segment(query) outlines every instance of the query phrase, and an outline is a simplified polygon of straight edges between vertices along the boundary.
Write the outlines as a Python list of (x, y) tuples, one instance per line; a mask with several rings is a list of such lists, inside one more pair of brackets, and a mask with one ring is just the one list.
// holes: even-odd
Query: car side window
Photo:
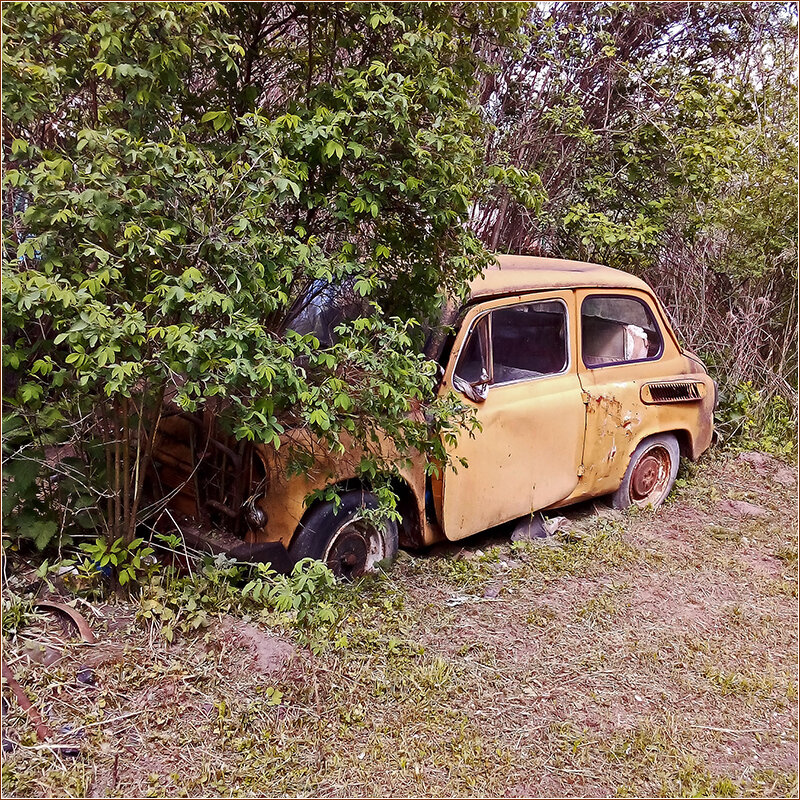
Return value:
[(489, 363), (488, 358), (488, 315), (483, 315), (473, 327), (461, 352), (454, 373), (455, 377), (469, 384), (488, 378)]
[(491, 316), (491, 331), (493, 374), (493, 386), (531, 379), (563, 372), (568, 366), (567, 327), (566, 308), (560, 300), (549, 300), (515, 305), (494, 310)]
[(582, 353), (584, 364), (590, 368), (655, 359), (663, 352), (663, 339), (657, 323), (649, 307), (641, 299), (625, 296), (593, 295), (584, 299), (581, 308), (581, 331)]

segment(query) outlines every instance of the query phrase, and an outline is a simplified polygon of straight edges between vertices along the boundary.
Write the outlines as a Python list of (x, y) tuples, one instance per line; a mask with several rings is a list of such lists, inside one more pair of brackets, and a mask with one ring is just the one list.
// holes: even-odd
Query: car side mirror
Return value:
[(488, 398), (488, 391), (491, 380), (485, 368), (482, 368), (480, 378), (474, 382), (469, 382), (457, 376), (453, 375), (453, 387), (475, 403), (482, 403)]
[(469, 385), (469, 391), (465, 392), (465, 395), (474, 402), (481, 403), (487, 399), (488, 395), (489, 382), (485, 381)]

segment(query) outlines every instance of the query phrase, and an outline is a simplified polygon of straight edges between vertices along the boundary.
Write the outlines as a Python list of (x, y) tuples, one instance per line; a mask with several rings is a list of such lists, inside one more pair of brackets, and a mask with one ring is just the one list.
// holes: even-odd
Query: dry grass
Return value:
[[(389, 575), (363, 582), (339, 633), (340, 642), (317, 657), (300, 647), (286, 666), (257, 670), (253, 642), (232, 621), (167, 644), (133, 621), (130, 605), (104, 607), (105, 620), (92, 619), (103, 641), (95, 649), (72, 641), (60, 661), (45, 668), (23, 654), (24, 639), (57, 640), (50, 621), (35, 621), (5, 646), (7, 658), (36, 705), (48, 714), (51, 728), (84, 726), (77, 760), (40, 746), (13, 701), (4, 726), (22, 744), (3, 759), (4, 794), (18, 796), (206, 796), (210, 795), (417, 796), (788, 796), (797, 794), (797, 555), (796, 484), (787, 485), (781, 464), (717, 458), (688, 469), (674, 498), (662, 512), (624, 515), (586, 506), (569, 512), (571, 534), (557, 546), (509, 544), (507, 530), (495, 531), (433, 554), (403, 555)], [(768, 510), (763, 517), (745, 517), (719, 511), (719, 502), (744, 499)], [(96, 688), (74, 681), (79, 664), (95, 663)]]

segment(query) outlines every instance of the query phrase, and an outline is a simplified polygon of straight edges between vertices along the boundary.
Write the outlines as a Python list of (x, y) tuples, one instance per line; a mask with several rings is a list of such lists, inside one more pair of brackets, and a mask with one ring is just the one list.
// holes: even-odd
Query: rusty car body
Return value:
[[(396, 553), (397, 546), (422, 547), (443, 539), (457, 540), (537, 511), (553, 509), (607, 494), (616, 507), (661, 505), (672, 487), (681, 455), (694, 461), (711, 445), (716, 387), (699, 358), (680, 346), (664, 309), (646, 283), (630, 274), (600, 265), (556, 259), (500, 255), (493, 267), (471, 283), (469, 300), (456, 311), (451, 322), (453, 334), (430, 345), (427, 354), (441, 363), (440, 393), (457, 392), (473, 408), (482, 429), (473, 436), (460, 436), (455, 455), (466, 458), (469, 467), (443, 471), (438, 478), (426, 476), (424, 456), (413, 453), (396, 486), (401, 522), (369, 522), (362, 510), (376, 504), (367, 487), (359, 485), (352, 460), (322, 456), (310, 471), (292, 478), (280, 478), (279, 451), (257, 446), (249, 467), (271, 477), (259, 496), (246, 496), (255, 482), (251, 473), (225, 513), (236, 516), (238, 503), (245, 507), (237, 533), (251, 546), (277, 542), (295, 560), (307, 556), (323, 559), (340, 575), (356, 576)], [(191, 461), (196, 422), (174, 424), (163, 468), (177, 473)], [(197, 474), (174, 498), (175, 505), (188, 513), (200, 513)], [(327, 502), (305, 505), (309, 493), (335, 485), (343, 491), (341, 508)], [(238, 454), (220, 444), (215, 453), (230, 465)]]

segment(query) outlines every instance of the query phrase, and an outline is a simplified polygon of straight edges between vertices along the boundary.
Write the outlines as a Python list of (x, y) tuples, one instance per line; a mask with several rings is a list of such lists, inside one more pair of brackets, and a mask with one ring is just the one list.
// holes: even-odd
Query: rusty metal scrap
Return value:
[(37, 601), (34, 606), (47, 610), (58, 612), (65, 616), (74, 624), (84, 641), (90, 644), (95, 644), (97, 640), (86, 618), (69, 605), (51, 601)]

